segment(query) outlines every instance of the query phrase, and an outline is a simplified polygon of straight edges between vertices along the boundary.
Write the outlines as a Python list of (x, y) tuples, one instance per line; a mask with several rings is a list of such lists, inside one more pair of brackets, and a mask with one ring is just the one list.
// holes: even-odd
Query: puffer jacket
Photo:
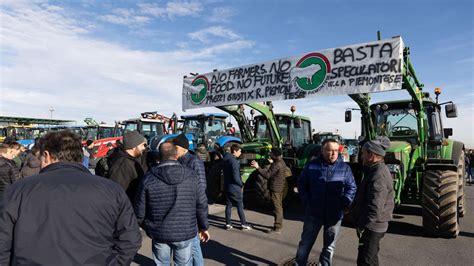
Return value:
[(275, 159), (268, 169), (269, 170), (265, 170), (259, 167), (257, 170), (261, 176), (268, 180), (268, 186), (271, 191), (277, 193), (282, 193), (284, 189), (285, 185), (286, 178), (292, 175), (290, 168), (286, 165), (283, 159), (280, 157)]
[(394, 197), (393, 180), (389, 170), (384, 161), (380, 161), (364, 167), (364, 176), (359, 187), (356, 198), (354, 202), (354, 209), (353, 214), (355, 218), (357, 226), (362, 229), (369, 229), (370, 231), (382, 233), (386, 232), (388, 228), (388, 222), (392, 219), (392, 215), (394, 207)]
[(20, 174), (19, 169), (14, 161), (0, 156), (0, 193), (4, 192), (8, 186), (9, 186), (20, 179)]
[(185, 166), (189, 167), (189, 168), (193, 169), (198, 176), (199, 180), (199, 183), (203, 190), (206, 191), (207, 184), (206, 183), (206, 174), (205, 169), (204, 162), (195, 155), (192, 154), (188, 152), (186, 154), (178, 159), (179, 162)]
[(177, 161), (162, 161), (144, 176), (139, 185), (135, 202), (134, 207), (138, 222), (144, 229), (149, 237), (160, 243), (168, 243), (188, 240), (196, 236), (198, 227), (201, 230), (207, 230), (209, 226), (207, 217), (208, 213), (208, 208), (206, 195), (199, 184), (199, 179), (192, 169), (184, 166)]
[(308, 214), (316, 218), (331, 223), (343, 219), (343, 212), (352, 202), (356, 193), (356, 186), (351, 169), (343, 160), (340, 155), (334, 164), (328, 164), (321, 155), (308, 163), (302, 171), (298, 179), (298, 192)]

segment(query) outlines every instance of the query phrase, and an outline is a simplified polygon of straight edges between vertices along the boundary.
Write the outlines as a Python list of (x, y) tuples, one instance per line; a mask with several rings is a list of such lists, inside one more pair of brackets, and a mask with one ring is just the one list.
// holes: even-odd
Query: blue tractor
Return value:
[[(217, 148), (224, 150), (228, 149), (232, 144), (236, 143), (241, 144), (242, 142), (240, 138), (233, 136), (233, 129), (231, 124), (226, 122), (227, 114), (213, 113), (202, 113), (204, 114), (190, 115), (183, 115), (180, 120), (182, 127), (178, 131), (185, 134), (189, 141), (189, 150), (195, 151), (198, 156), (205, 161), (208, 162), (212, 159), (211, 154), (215, 152)], [(155, 150), (160, 143), (171, 139), (177, 135), (177, 133), (169, 135), (166, 135), (160, 138), (157, 138), (152, 141), (151, 148)]]

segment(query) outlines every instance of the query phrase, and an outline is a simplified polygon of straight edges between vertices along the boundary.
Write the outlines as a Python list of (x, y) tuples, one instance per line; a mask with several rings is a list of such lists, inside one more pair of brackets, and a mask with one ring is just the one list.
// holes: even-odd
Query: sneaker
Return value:
[(234, 227), (230, 224), (226, 224), (226, 230), (229, 230), (233, 228)]
[(242, 230), (250, 230), (253, 228), (251, 226), (247, 224), (248, 225), (242, 225), (241, 228), (242, 226)]

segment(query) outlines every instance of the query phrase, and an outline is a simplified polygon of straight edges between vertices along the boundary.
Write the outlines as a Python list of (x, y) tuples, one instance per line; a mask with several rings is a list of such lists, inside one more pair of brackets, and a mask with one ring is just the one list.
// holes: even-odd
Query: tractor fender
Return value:
[(220, 145), (220, 147), (225, 147), (223, 146), (229, 142), (236, 142), (240, 144), (242, 143), (241, 139), (233, 136), (222, 136), (217, 139), (216, 143)]
[(452, 150), (452, 158), (454, 161), (457, 166), (459, 163), (459, 159), (464, 149), (464, 143), (457, 141), (453, 141)]

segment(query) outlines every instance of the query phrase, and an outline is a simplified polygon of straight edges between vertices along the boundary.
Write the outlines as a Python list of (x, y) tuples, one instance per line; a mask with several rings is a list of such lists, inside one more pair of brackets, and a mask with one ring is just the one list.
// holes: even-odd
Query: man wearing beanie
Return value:
[[(185, 134), (181, 134), (172, 139), (173, 144), (175, 145), (177, 150), (178, 160), (182, 165), (190, 168), (194, 170), (198, 177), (199, 181), (200, 190), (203, 194), (202, 196), (208, 199), (205, 193), (206, 189), (206, 176), (205, 167), (203, 161), (199, 159), (196, 155), (190, 153), (188, 149), (189, 149), (189, 142)], [(204, 265), (204, 260), (201, 249), (200, 244), (200, 240), (198, 235), (192, 240), (192, 260), (194, 266), (200, 265)], [(206, 207), (206, 216), (208, 210)]]
[(142, 164), (141, 157), (146, 148), (146, 139), (136, 131), (129, 131), (123, 136), (122, 145), (116, 148), (115, 152), (111, 156), (110, 161), (111, 159), (109, 174), (110, 179), (120, 184), (129, 197), (132, 203), (133, 202), (140, 178), (144, 175), (145, 169)]
[(364, 176), (359, 186), (357, 195), (355, 201), (354, 215), (356, 223), (359, 242), (357, 265), (379, 265), (378, 259), (379, 244), (388, 228), (388, 222), (391, 220), (394, 207), (394, 199), (393, 180), (389, 170), (384, 161), (385, 151), (390, 145), (390, 141), (386, 136), (382, 136), (367, 142), (363, 145), (361, 154)]
[(268, 180), (268, 186), (270, 190), (272, 205), (273, 205), (274, 223), (273, 229), (268, 232), (271, 233), (281, 234), (283, 218), (283, 211), (282, 202), (283, 192), (285, 185), (286, 178), (290, 177), (292, 174), (290, 169), (285, 163), (282, 157), (282, 153), (281, 149), (275, 147), (271, 149), (270, 158), (271, 156), (271, 164), (268, 170), (262, 169), (256, 161), (251, 161), (251, 166), (255, 168), (262, 177)]

